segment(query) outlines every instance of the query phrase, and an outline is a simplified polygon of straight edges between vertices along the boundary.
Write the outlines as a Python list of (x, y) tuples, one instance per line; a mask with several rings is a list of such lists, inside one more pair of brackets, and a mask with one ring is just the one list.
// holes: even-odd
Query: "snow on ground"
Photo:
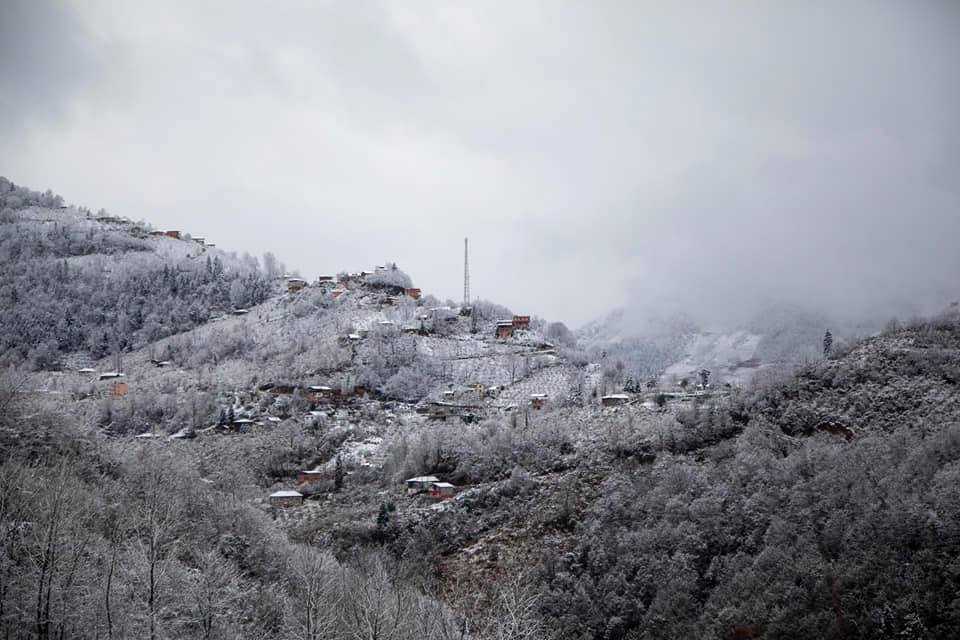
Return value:
[(738, 331), (733, 333), (709, 332), (699, 333), (692, 336), (686, 346), (683, 358), (666, 369), (661, 378), (661, 384), (665, 386), (675, 385), (678, 380), (688, 378), (692, 381), (698, 379), (699, 371), (705, 368), (711, 371), (711, 380), (715, 385), (724, 382), (743, 384), (752, 372), (749, 362), (755, 355), (761, 336), (744, 331)]
[(522, 406), (529, 403), (532, 394), (546, 394), (549, 401), (567, 399), (572, 386), (576, 380), (576, 372), (574, 368), (569, 366), (555, 366), (536, 371), (527, 377), (509, 386), (502, 391), (496, 401), (496, 406), (505, 407), (512, 405)]

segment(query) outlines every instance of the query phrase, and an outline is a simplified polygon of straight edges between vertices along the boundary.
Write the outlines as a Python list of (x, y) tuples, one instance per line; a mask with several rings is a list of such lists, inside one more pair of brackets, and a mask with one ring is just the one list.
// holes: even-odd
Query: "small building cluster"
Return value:
[(435, 476), (430, 475), (411, 478), (406, 481), (408, 493), (415, 494), (426, 492), (430, 497), (441, 500), (453, 497), (456, 493), (457, 487), (451, 483), (441, 481)]
[(526, 315), (514, 315), (511, 320), (506, 320), (498, 321), (496, 327), (496, 338), (501, 339), (512, 337), (516, 331), (528, 330), (530, 323), (530, 316)]
[[(172, 229), (170, 230), (154, 230), (149, 232), (149, 236), (162, 237), (167, 237), (179, 240), (186, 240), (185, 235), (179, 230)], [(192, 237), (188, 238), (202, 247), (214, 247), (214, 243), (207, 243), (204, 237)]]

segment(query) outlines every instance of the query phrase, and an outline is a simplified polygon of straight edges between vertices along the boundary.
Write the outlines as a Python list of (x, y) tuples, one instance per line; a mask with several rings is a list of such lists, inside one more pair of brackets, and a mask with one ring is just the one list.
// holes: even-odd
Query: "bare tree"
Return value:
[(341, 595), (337, 589), (337, 562), (328, 554), (305, 548), (298, 549), (287, 566), (294, 592), (288, 602), (285, 630), (288, 637), (298, 640), (322, 640), (333, 636), (338, 626)]
[(389, 640), (408, 637), (413, 617), (413, 600), (410, 592), (401, 585), (390, 573), (381, 556), (369, 555), (362, 558), (356, 570), (344, 571), (342, 577), (344, 592), (344, 603), (342, 607), (344, 628), (347, 637), (356, 640)]
[(138, 517), (134, 526), (136, 533), (134, 551), (142, 572), (143, 593), (141, 594), (146, 611), (147, 629), (146, 636), (151, 640), (158, 638), (158, 625), (165, 610), (166, 600), (165, 588), (173, 553), (179, 541), (180, 515), (178, 488), (174, 480), (176, 470), (169, 467), (170, 460), (160, 460), (156, 458), (147, 458), (139, 471), (136, 508)]
[(16, 619), (17, 606), (14, 601), (14, 592), (23, 579), (22, 570), (17, 563), (17, 559), (23, 554), (25, 541), (23, 535), (25, 528), (32, 518), (31, 509), (31, 501), (26, 492), (27, 488), (40, 486), (36, 468), (16, 462), (6, 462), (0, 468), (0, 635), (5, 638), (13, 636), (22, 625)]
[(197, 567), (188, 583), (188, 589), (195, 620), (201, 631), (202, 639), (209, 640), (219, 637), (230, 637), (221, 626), (228, 627), (228, 622), (236, 618), (234, 609), (240, 601), (244, 593), (239, 571), (234, 564), (225, 559), (218, 549), (211, 549), (200, 554)]
[(523, 575), (515, 575), (498, 588), (494, 605), (484, 637), (489, 640), (538, 640), (546, 635), (538, 613), (539, 597), (526, 581)]

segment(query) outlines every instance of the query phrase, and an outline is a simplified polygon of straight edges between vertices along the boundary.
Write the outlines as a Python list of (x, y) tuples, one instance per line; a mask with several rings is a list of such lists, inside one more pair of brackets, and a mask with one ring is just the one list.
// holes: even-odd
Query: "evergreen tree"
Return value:
[(378, 531), (381, 532), (385, 531), (390, 522), (390, 516), (388, 507), (386, 503), (381, 503), (376, 521), (376, 526)]
[(334, 486), (335, 490), (339, 490), (343, 488), (345, 474), (343, 465), (342, 456), (338, 455), (336, 459), (334, 481)]
[(829, 355), (831, 351), (833, 342), (833, 337), (829, 329), (824, 333), (823, 344), (823, 352), (825, 357)]

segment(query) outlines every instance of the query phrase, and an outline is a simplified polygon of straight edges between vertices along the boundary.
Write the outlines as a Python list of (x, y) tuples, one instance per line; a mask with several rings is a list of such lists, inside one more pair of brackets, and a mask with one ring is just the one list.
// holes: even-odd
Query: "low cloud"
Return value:
[(840, 2), (825, 10), (806, 5), (681, 3), (666, 9), (643, 3), (460, 3), (416, 10), (385, 2), (196, 5), (182, 1), (151, 5), (104, 2), (53, 4), (16, 1), (5, 8), (0, 47), (1, 174), (34, 188), (52, 188), (73, 201), (213, 238), (219, 245), (257, 254), (270, 250), (308, 275), (363, 268), (393, 258), (426, 290), (457, 299), (462, 291), (462, 237), (471, 237), (473, 292), (521, 311), (578, 324), (619, 306), (691, 313), (706, 322), (733, 322), (772, 302), (795, 302), (838, 314), (905, 314), (937, 308), (960, 296), (960, 120), (960, 8), (954, 3)]

